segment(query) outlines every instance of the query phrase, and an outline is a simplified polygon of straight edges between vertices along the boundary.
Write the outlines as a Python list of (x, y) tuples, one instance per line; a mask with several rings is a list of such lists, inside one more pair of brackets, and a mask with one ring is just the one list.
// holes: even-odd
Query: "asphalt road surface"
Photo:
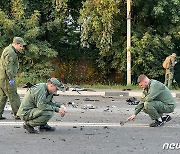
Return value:
[(168, 153), (179, 154), (180, 152), (180, 100), (177, 99), (177, 107), (174, 113), (170, 114), (173, 119), (162, 127), (154, 128), (150, 128), (149, 125), (152, 121), (145, 113), (141, 112), (137, 117), (135, 121), (126, 122), (123, 126), (120, 125), (120, 121), (124, 121), (134, 112), (135, 105), (128, 105), (125, 97), (104, 97), (98, 96), (94, 97), (90, 96), (57, 96), (55, 99), (60, 102), (65, 104), (67, 108), (67, 112), (64, 118), (55, 113), (53, 118), (49, 121), (49, 125), (57, 127), (55, 132), (39, 132), (39, 134), (30, 134), (22, 128), (23, 121), (14, 119), (11, 113), (11, 109), (7, 102), (4, 115), (7, 119), (0, 122), (0, 154), (77, 154), (142, 154), (161, 154)]

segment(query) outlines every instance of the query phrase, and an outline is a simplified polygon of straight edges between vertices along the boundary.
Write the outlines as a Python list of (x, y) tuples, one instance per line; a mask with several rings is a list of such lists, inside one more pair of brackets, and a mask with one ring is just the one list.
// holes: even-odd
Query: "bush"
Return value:
[(46, 79), (43, 79), (39, 78), (39, 76), (35, 73), (30, 73), (22, 72), (24, 73), (19, 73), (16, 79), (17, 88), (18, 87), (23, 87), (26, 83), (31, 82), (29, 83), (35, 84), (43, 82), (46, 82)]

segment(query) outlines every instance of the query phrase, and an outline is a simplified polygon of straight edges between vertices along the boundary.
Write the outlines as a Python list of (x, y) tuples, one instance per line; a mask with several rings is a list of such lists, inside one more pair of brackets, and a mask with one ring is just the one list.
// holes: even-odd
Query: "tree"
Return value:
[[(178, 54), (179, 27), (180, 13), (179, 7), (180, 1), (178, 0), (163, 0), (154, 1), (150, 0), (144, 1), (138, 0), (136, 1), (132, 1), (132, 46), (131, 50), (132, 54), (132, 73), (136, 76), (141, 73), (145, 73), (149, 76), (154, 78), (158, 78), (165, 74), (164, 73), (162, 67), (162, 63), (165, 57), (173, 51)], [(81, 39), (83, 45), (86, 46), (95, 44), (99, 51), (99, 67), (104, 70), (107, 75), (114, 71), (125, 72), (126, 70), (126, 11), (126, 6), (123, 1), (107, 0), (108, 1), (95, 0), (87, 0), (83, 3), (83, 7), (81, 11), (80, 23), (82, 24), (82, 28)]]
[(107, 75), (112, 69), (116, 67), (116, 63), (112, 63), (117, 57), (121, 56), (121, 48), (119, 48), (120, 39), (122, 32), (120, 33), (120, 37), (118, 37), (115, 34), (118, 29), (124, 29), (124, 28), (117, 18), (120, 16), (120, 19), (122, 19), (120, 10), (118, 8), (120, 5), (118, 1), (110, 0), (105, 1), (99, 0), (88, 0), (83, 3), (83, 7), (80, 12), (81, 14), (79, 21), (82, 25), (81, 38), (82, 46), (87, 47), (91, 45), (95, 44), (96, 46), (99, 50), (99, 57), (97, 61), (98, 61), (99, 66), (105, 75)]
[(20, 57), (20, 72), (23, 72), (19, 75), (21, 76), (19, 83), (23, 80), (27, 80), (23, 78), (29, 76), (29, 80), (34, 81), (32, 82), (37, 82), (37, 80), (42, 80), (48, 77), (54, 70), (52, 65), (51, 64), (51, 58), (56, 57), (57, 53), (46, 40), (43, 40), (42, 38), (44, 34), (43, 27), (41, 27), (40, 22), (41, 14), (36, 9), (30, 16), (26, 15), (26, 10), (23, 1), (19, 0), (12, 0), (11, 3), (11, 10), (5, 14), (5, 12), (1, 10), (0, 12), (0, 16), (1, 38), (1, 46), (5, 47), (5, 43), (7, 46), (7, 42), (11, 43), (14, 36), (20, 36), (24, 38), (28, 45), (27, 46), (26, 51), (23, 55), (19, 55)]
[[(57, 0), (0, 0), (0, 46), (1, 50), (11, 42), (14, 36), (19, 36), (24, 37), (28, 45), (24, 54), (20, 55), (21, 63), (19, 80), (20, 79), (36, 82), (35, 79), (46, 79), (53, 73), (58, 74), (57, 77), (62, 76), (62, 81), (71, 83), (96, 82), (111, 83), (110, 76), (115, 76), (116, 73), (126, 74), (126, 1), (120, 0)], [(180, 29), (179, 18), (180, 20), (179, 0), (159, 0), (155, 1), (149, 0), (144, 1), (140, 0), (132, 1), (132, 46), (131, 50), (132, 54), (132, 72), (134, 81), (139, 73), (145, 73), (150, 77), (163, 79), (162, 77), (164, 74), (162, 67), (162, 62), (172, 51), (178, 54), (179, 48)]]
[[(13, 36), (17, 35), (23, 37), (26, 41), (28, 45), (24, 54), (20, 56), (21, 64), (20, 71), (22, 72), (20, 75), (19, 80), (30, 81), (35, 83), (37, 79), (43, 80), (53, 74), (54, 74), (55, 69), (61, 72), (62, 68), (58, 67), (65, 63), (66, 67), (65, 74), (61, 73), (60, 75), (55, 77), (65, 76), (65, 79), (59, 78), (66, 82), (75, 82), (80, 80), (76, 77), (74, 72), (80, 59), (83, 59), (83, 56), (87, 56), (87, 50), (80, 48), (80, 28), (77, 22), (79, 15), (79, 10), (82, 5), (80, 1), (54, 0), (35, 0), (29, 1), (15, 0), (11, 0), (13, 1), (8, 1), (8, 7), (9, 11), (5, 11), (4, 7), (2, 11), (4, 16), (4, 20), (8, 21), (9, 29), (7, 26), (3, 26), (6, 22), (2, 21), (2, 30), (4, 39), (1, 39), (2, 48), (7, 45), (7, 43), (11, 42)], [(4, 1), (3, 6), (7, 5), (7, 1)], [(83, 78), (81, 77), (82, 80), (86, 80), (86, 74)]]
[[(167, 55), (172, 54), (170, 53), (175, 52), (178, 54), (177, 46), (179, 26), (180, 20), (180, 12), (179, 7), (180, 1), (176, 0), (170, 1), (172, 0), (154, 1), (149, 0), (147, 1), (138, 1), (134, 1), (132, 8), (134, 8), (132, 12), (133, 16), (132, 26), (133, 28), (132, 44), (132, 48), (133, 70), (136, 74), (145, 73), (151, 77), (156, 78), (160, 77), (165, 74), (162, 68), (162, 63)], [(162, 78), (161, 79), (163, 82)]]

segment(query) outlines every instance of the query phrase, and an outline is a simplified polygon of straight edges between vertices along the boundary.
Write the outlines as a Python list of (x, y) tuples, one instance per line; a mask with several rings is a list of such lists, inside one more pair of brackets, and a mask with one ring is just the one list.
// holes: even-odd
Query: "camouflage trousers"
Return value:
[(163, 113), (169, 113), (173, 112), (175, 107), (176, 107), (176, 103), (174, 102), (175, 103), (170, 105), (166, 104), (162, 103), (164, 102), (158, 101), (152, 101), (150, 102), (144, 102), (144, 112), (148, 114), (152, 120), (155, 120), (161, 117), (162, 117)]
[(172, 84), (173, 80), (174, 72), (169, 72), (171, 71), (166, 70), (165, 78), (165, 82), (164, 83), (168, 88), (172, 88)]
[(41, 110), (37, 108), (35, 108), (29, 111), (22, 117), (20, 118), (26, 122), (26, 124), (28, 124), (34, 127), (36, 126), (45, 125), (52, 117), (54, 113), (53, 111), (47, 111)]
[(4, 111), (4, 108), (7, 101), (9, 99), (10, 104), (14, 115), (16, 116), (16, 114), (19, 108), (20, 104), (20, 98), (17, 92), (17, 89), (16, 84), (12, 85), (9, 84), (9, 81), (5, 80), (6, 81), (0, 81), (0, 115), (1, 117)]

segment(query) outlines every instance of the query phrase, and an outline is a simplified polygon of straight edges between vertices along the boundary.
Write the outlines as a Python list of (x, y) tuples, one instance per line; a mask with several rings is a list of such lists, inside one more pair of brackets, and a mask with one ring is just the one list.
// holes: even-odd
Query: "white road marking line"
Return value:
[[(76, 127), (80, 126), (91, 127), (106, 127), (104, 126), (111, 127), (136, 127), (140, 128), (145, 127), (149, 127), (149, 124), (126, 124), (122, 126), (118, 123), (82, 123), (66, 122), (48, 122), (49, 125), (54, 126), (59, 126), (64, 127), (62, 126), (67, 127), (65, 126), (69, 127), (76, 126)], [(23, 122), (0, 122), (0, 126), (18, 126), (23, 125)], [(166, 125), (162, 127), (165, 127), (180, 128), (180, 125), (178, 124), (164, 124)]]

